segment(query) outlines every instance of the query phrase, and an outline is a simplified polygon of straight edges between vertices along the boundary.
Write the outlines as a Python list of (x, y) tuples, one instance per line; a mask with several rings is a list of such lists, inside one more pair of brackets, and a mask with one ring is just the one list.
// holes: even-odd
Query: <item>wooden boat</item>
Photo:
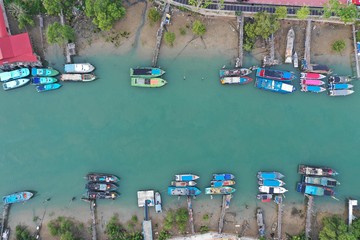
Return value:
[(272, 194), (260, 193), (262, 194), (257, 194), (256, 198), (262, 201), (260, 202), (270, 202), (272, 200), (273, 196), (273, 194)]
[(298, 56), (296, 51), (293, 56), (293, 64), (294, 68), (298, 68)]
[(300, 78), (305, 79), (322, 79), (326, 77), (325, 75), (317, 73), (307, 72), (302, 72)]
[(205, 188), (205, 194), (212, 194), (210, 195), (217, 194), (215, 195), (220, 194), (230, 194), (235, 192), (236, 190), (236, 189), (231, 187), (225, 186), (227, 187), (211, 187)]
[(36, 86), (37, 93), (38, 92), (42, 92), (54, 90), (59, 89), (62, 85), (57, 83), (54, 83), (50, 84)]
[(172, 181), (171, 184), (173, 186), (179, 187), (194, 186), (198, 183), (194, 181)]
[(326, 187), (335, 187), (341, 184), (336, 180), (337, 179), (326, 177), (317, 177), (307, 176), (303, 176), (302, 178), (302, 182), (309, 184), (325, 186)]
[(75, 64), (66, 64), (64, 65), (64, 69), (66, 73), (89, 73), (93, 71), (94, 71), (95, 67), (89, 63), (79, 63)]
[(330, 76), (328, 79), (328, 83), (347, 83), (353, 80), (354, 79), (348, 76)]
[(301, 79), (300, 82), (301, 85), (305, 85), (320, 86), (325, 84), (325, 82), (321, 80), (315, 79)]
[(322, 186), (317, 185), (313, 185), (304, 183), (298, 183), (297, 186), (296, 191), (302, 193), (315, 196), (332, 196), (332, 198), (335, 194), (334, 190), (330, 188)]
[(44, 77), (52, 77), (57, 75), (60, 73), (56, 70), (51, 68), (32, 68), (31, 71), (31, 75), (35, 77), (37, 76)]
[(301, 85), (301, 91), (304, 92), (309, 92), (320, 93), (325, 91), (327, 90), (323, 87), (319, 86), (303, 85)]
[(168, 189), (168, 195), (183, 196), (196, 196), (200, 194), (202, 192), (196, 187), (175, 187), (169, 186)]
[(287, 35), (287, 44), (285, 54), (285, 63), (292, 63), (293, 47), (294, 45), (295, 33), (293, 29), (294, 28), (290, 28)]
[(261, 193), (278, 194), (282, 194), (288, 191), (288, 190), (282, 187), (275, 187), (263, 186), (259, 186), (259, 188), (258, 188)]
[(291, 72), (287, 71), (279, 70), (264, 68), (258, 68), (256, 74), (257, 77), (265, 78), (280, 81), (290, 81), (294, 79), (295, 79), (295, 75)]
[(159, 192), (156, 192), (155, 195), (155, 209), (156, 213), (161, 213), (162, 211), (162, 205), (161, 196)]
[(353, 86), (352, 84), (344, 83), (330, 83), (328, 86), (329, 89), (332, 90), (350, 89), (354, 87)]
[(213, 180), (220, 181), (229, 180), (233, 180), (235, 178), (234, 175), (227, 173), (222, 173), (220, 174), (213, 174)]
[(78, 81), (87, 82), (92, 81), (96, 79), (96, 75), (87, 73), (85, 74), (63, 74), (60, 76), (60, 80), (63, 81)]
[(7, 81), (11, 79), (15, 79), (24, 78), (30, 75), (30, 72), (28, 68), (21, 68), (16, 70), (5, 72), (0, 73), (0, 81), (3, 82)]
[(34, 194), (31, 192), (27, 191), (24, 191), (20, 192), (15, 192), (15, 193), (4, 196), (3, 199), (4, 204), (10, 204), (15, 203), (24, 202), (28, 200), (33, 197)]
[(89, 181), (96, 182), (102, 182), (113, 183), (117, 183), (119, 180), (120, 179), (116, 176), (111, 174), (101, 173), (90, 173), (86, 175), (86, 179)]
[(331, 72), (331, 71), (328, 66), (319, 64), (308, 64), (304, 58), (301, 62), (301, 67), (304, 72), (310, 72), (324, 74), (330, 74)]
[(137, 68), (130, 68), (130, 77), (143, 78), (155, 78), (160, 76), (164, 74), (165, 72), (165, 71), (159, 68), (149, 67), (139, 67)]
[(259, 180), (258, 183), (260, 185), (268, 186), (273, 187), (280, 187), (285, 185), (285, 182), (281, 181), (283, 180), (275, 179), (261, 179), (263, 180)]
[(29, 83), (30, 79), (26, 78), (20, 78), (22, 79), (17, 79), (6, 82), (1, 85), (3, 85), (3, 89), (6, 90), (14, 89), (25, 85), (28, 83)]
[(199, 176), (192, 174), (177, 174), (179, 175), (175, 175), (175, 180), (178, 181), (193, 181), (199, 179)]
[(222, 181), (211, 181), (211, 187), (217, 187), (230, 186), (235, 185), (236, 182), (233, 180), (226, 180)]
[(274, 92), (286, 94), (287, 93), (291, 93), (295, 91), (296, 90), (294, 86), (293, 85), (278, 81), (267, 79), (258, 77), (256, 78), (255, 87), (262, 89)]
[(32, 77), (31, 80), (31, 84), (33, 85), (37, 85), (48, 84), (57, 82), (57, 79), (53, 77)]
[(112, 191), (117, 189), (117, 187), (116, 185), (112, 183), (96, 182), (88, 182), (86, 185), (86, 189), (88, 189), (90, 191)]
[(354, 90), (348, 89), (344, 89), (340, 90), (329, 90), (329, 91), (328, 95), (331, 96), (346, 96), (351, 94), (354, 93)]
[(284, 175), (278, 172), (274, 172), (276, 171), (272, 172), (259, 172), (257, 173), (257, 177), (259, 180), (270, 179), (280, 179), (284, 177)]
[(118, 197), (118, 193), (114, 191), (103, 192), (95, 191), (88, 191), (88, 197), (90, 200), (101, 199), (110, 199), (114, 200), (115, 199)]
[(258, 228), (258, 231), (261, 238), (265, 236), (265, 225), (263, 217), (263, 213), (261, 208), (257, 208), (256, 216)]
[(142, 87), (151, 87), (149, 88), (157, 87), (161, 87), (168, 83), (167, 82), (167, 81), (163, 79), (159, 78), (131, 78), (131, 86)]
[(301, 165), (298, 166), (298, 173), (300, 174), (314, 176), (335, 176), (339, 174), (333, 169), (328, 167), (322, 167), (310, 166), (301, 164)]
[(221, 84), (239, 84), (241, 85), (249, 83), (253, 80), (252, 78), (245, 76), (239, 77), (241, 76), (235, 76), (231, 77), (224, 77), (220, 79)]
[(235, 69), (221, 69), (219, 72), (220, 78), (229, 77), (237, 76), (237, 77), (241, 76), (245, 76), (250, 74), (253, 71), (247, 68), (237, 68)]

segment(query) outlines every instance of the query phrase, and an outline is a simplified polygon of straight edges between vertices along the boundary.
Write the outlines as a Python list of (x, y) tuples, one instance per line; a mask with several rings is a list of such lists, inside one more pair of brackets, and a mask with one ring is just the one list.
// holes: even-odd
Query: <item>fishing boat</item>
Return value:
[(229, 180), (233, 180), (235, 178), (234, 175), (226, 173), (221, 173), (223, 174), (213, 174), (213, 180), (220, 181)]
[(245, 76), (235, 76), (231, 77), (224, 77), (220, 79), (221, 84), (239, 84), (241, 85), (249, 83), (253, 80), (252, 78)]
[(325, 82), (321, 80), (315, 79), (301, 79), (300, 82), (301, 85), (305, 85), (320, 86), (325, 84)]
[(259, 180), (270, 179), (280, 179), (284, 177), (284, 175), (278, 172), (274, 172), (276, 171), (272, 172), (259, 172), (257, 173), (257, 177)]
[(226, 180), (222, 181), (211, 181), (211, 187), (217, 187), (230, 186), (235, 185), (236, 182), (233, 180)]
[(335, 176), (339, 174), (333, 169), (328, 167), (322, 167), (310, 166), (301, 164), (301, 165), (298, 166), (298, 173), (300, 174), (314, 176)]
[(263, 180), (259, 180), (258, 183), (260, 185), (275, 187), (280, 187), (285, 185), (285, 182), (281, 180), (277, 179), (261, 179)]
[(329, 91), (328, 95), (331, 96), (346, 96), (351, 94), (354, 93), (354, 90), (348, 89), (344, 89), (340, 90), (329, 90)]
[(31, 84), (36, 85), (48, 84), (57, 82), (57, 79), (53, 77), (32, 77), (31, 80)]
[(25, 85), (28, 83), (29, 83), (30, 79), (26, 78), (20, 78), (22, 79), (17, 79), (6, 82), (1, 85), (3, 85), (3, 89), (6, 90), (14, 89)]
[(58, 83), (54, 83), (50, 84), (36, 86), (37, 93), (38, 92), (42, 92), (54, 90), (59, 89), (62, 85)]
[(236, 76), (244, 76), (248, 75), (253, 71), (247, 68), (237, 68), (235, 69), (221, 69), (219, 72), (220, 78)]
[(326, 77), (325, 75), (317, 73), (307, 72), (302, 72), (300, 78), (305, 79), (322, 79)]
[(293, 64), (294, 68), (298, 68), (298, 56), (296, 51), (293, 56)]
[(256, 198), (262, 201), (260, 202), (270, 202), (272, 200), (273, 196), (272, 194), (260, 193), (262, 194), (257, 194)]
[(75, 64), (66, 64), (64, 65), (64, 69), (66, 73), (89, 73), (93, 71), (94, 71), (95, 67), (89, 63), (79, 63)]
[(261, 208), (257, 208), (256, 216), (258, 228), (258, 231), (261, 238), (265, 236), (265, 226), (263, 217), (263, 213)]
[(205, 188), (205, 194), (212, 194), (210, 195), (217, 194), (230, 194), (235, 192), (236, 190), (236, 189), (231, 187), (225, 186), (227, 187), (211, 187)]
[(168, 189), (168, 195), (183, 196), (196, 196), (200, 194), (202, 192), (196, 187), (177, 187), (169, 186)]
[(353, 86), (352, 84), (344, 83), (330, 83), (328, 86), (329, 89), (332, 90), (350, 89), (354, 87)]
[(172, 181), (171, 184), (173, 186), (179, 187), (194, 186), (198, 183), (194, 181)]
[(12, 70), (14, 71), (4, 72), (0, 73), (0, 81), (3, 82), (7, 81), (11, 79), (15, 79), (24, 78), (30, 75), (30, 72), (28, 68), (20, 68), (22, 69)]
[(31, 75), (35, 77), (37, 76), (44, 77), (52, 77), (57, 75), (60, 73), (56, 70), (51, 68), (32, 68), (31, 71)]
[(267, 79), (258, 77), (256, 78), (255, 87), (262, 89), (285, 94), (294, 92), (296, 90), (294, 86), (293, 85), (278, 81)]
[(130, 68), (130, 77), (143, 78), (155, 78), (160, 76), (164, 74), (165, 72), (165, 71), (159, 68), (147, 67), (140, 67), (138, 68)]
[(152, 87), (150, 88), (156, 87), (160, 87), (164, 86), (167, 82), (166, 80), (159, 78), (131, 78), (131, 86), (142, 87)]
[(112, 183), (96, 182), (88, 182), (86, 185), (86, 189), (88, 189), (90, 191), (112, 191), (117, 189), (117, 187), (116, 185)]
[(302, 193), (315, 196), (334, 196), (335, 194), (334, 190), (330, 188), (322, 186), (316, 185), (312, 185), (304, 183), (298, 183), (297, 186), (296, 191)]
[(120, 179), (116, 176), (111, 174), (101, 173), (88, 173), (85, 178), (89, 181), (96, 182), (102, 182), (113, 183), (117, 183), (119, 180)]
[(60, 76), (60, 80), (63, 81), (78, 81), (87, 82), (92, 81), (96, 79), (96, 75), (87, 73), (83, 74), (63, 74)]
[(328, 82), (331, 83), (347, 83), (353, 80), (354, 79), (348, 76), (331, 76), (328, 78)]
[(319, 86), (314, 86), (308, 85), (310, 86), (306, 85), (301, 85), (301, 91), (304, 92), (309, 92), (320, 93), (326, 91), (326, 88)]
[(330, 74), (331, 72), (331, 71), (327, 65), (315, 64), (308, 64), (306, 60), (304, 58), (301, 62), (301, 67), (304, 72), (308, 72), (324, 74)]
[(287, 44), (285, 54), (285, 63), (292, 63), (293, 47), (294, 45), (295, 33), (293, 29), (294, 28), (290, 28), (287, 35)]
[(192, 174), (177, 174), (179, 175), (175, 175), (175, 180), (178, 181), (193, 181), (199, 179), (199, 176)]
[(34, 194), (32, 192), (26, 191), (21, 191), (23, 192), (18, 192), (4, 196), (3, 199), (4, 204), (10, 204), (15, 203), (24, 202), (30, 199)]
[(279, 70), (264, 68), (258, 68), (256, 74), (257, 77), (259, 77), (271, 79), (281, 81), (290, 81), (294, 79), (295, 79), (295, 75), (291, 72), (287, 71)]
[(162, 205), (161, 196), (159, 192), (156, 192), (155, 195), (155, 209), (156, 213), (161, 213), (162, 211)]
[(282, 187), (275, 187), (263, 186), (259, 186), (259, 188), (258, 188), (261, 193), (277, 194), (281, 194), (287, 192), (288, 190)]
[(303, 176), (302, 178), (302, 182), (309, 184), (325, 186), (326, 187), (335, 187), (341, 184), (336, 180), (337, 179), (326, 177), (317, 177), (307, 176)]
[(114, 191), (101, 192), (97, 191), (88, 191), (88, 198), (92, 200), (97, 199), (111, 199), (113, 200), (117, 198), (118, 197), (118, 193)]

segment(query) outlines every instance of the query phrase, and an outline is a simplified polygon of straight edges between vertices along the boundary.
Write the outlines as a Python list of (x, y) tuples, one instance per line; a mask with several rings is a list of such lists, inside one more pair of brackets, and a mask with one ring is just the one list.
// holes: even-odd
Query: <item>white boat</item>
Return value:
[(175, 175), (175, 180), (178, 181), (191, 181), (196, 180), (200, 177), (199, 176), (192, 174), (178, 174), (180, 175)]
[(92, 81), (96, 79), (96, 76), (93, 74), (63, 74), (60, 76), (60, 80), (63, 81), (78, 81), (87, 82)]
[(287, 43), (285, 55), (285, 63), (292, 63), (292, 55), (295, 36), (295, 34), (293, 28), (290, 28), (287, 35)]
[(298, 68), (298, 56), (296, 51), (293, 56), (293, 60), (294, 68)]
[(277, 194), (281, 194), (287, 192), (288, 190), (282, 187), (275, 187), (263, 186), (259, 186), (259, 191), (262, 193)]
[(155, 195), (155, 209), (156, 213), (161, 213), (162, 211), (162, 207), (161, 196), (159, 192), (156, 192)]
[(194, 186), (197, 184), (195, 181), (171, 181), (171, 185), (174, 186), (179, 187)]
[(18, 79), (10, 81), (3, 83), (3, 88), (4, 90), (8, 90), (20, 87), (30, 82), (30, 79), (28, 78), (21, 78), (23, 79)]
[(94, 71), (95, 67), (89, 63), (78, 63), (76, 64), (65, 64), (64, 69), (66, 73), (89, 73), (93, 71)]

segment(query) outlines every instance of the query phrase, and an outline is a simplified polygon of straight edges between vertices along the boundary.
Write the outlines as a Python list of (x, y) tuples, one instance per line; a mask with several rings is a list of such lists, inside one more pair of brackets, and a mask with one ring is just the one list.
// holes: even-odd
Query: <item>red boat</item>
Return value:
[(257, 199), (261, 200), (263, 202), (270, 202), (272, 199), (273, 195), (271, 194), (258, 194), (257, 197)]
[(325, 75), (317, 73), (307, 72), (309, 73), (303, 72), (302, 71), (301, 76), (300, 78), (305, 79), (303, 78), (308, 79), (322, 79), (326, 77)]

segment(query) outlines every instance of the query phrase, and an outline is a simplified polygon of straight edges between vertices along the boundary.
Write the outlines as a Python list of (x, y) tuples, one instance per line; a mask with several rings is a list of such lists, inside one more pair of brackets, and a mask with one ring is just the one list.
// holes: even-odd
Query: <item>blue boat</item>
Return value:
[(330, 83), (328, 86), (329, 89), (332, 90), (336, 90), (349, 89), (353, 88), (353, 85), (352, 84), (342, 83)]
[(36, 90), (39, 92), (49, 91), (58, 89), (63, 85), (56, 83), (51, 83), (53, 84), (49, 84), (36, 86)]
[(257, 87), (257, 88), (271, 91), (281, 93), (290, 93), (295, 91), (296, 90), (294, 86), (293, 85), (277, 81), (263, 78), (258, 77), (256, 78), (255, 87)]
[(285, 182), (281, 181), (283, 180), (275, 179), (262, 179), (258, 181), (258, 184), (261, 185), (273, 187), (280, 187), (285, 185)]
[(95, 70), (95, 67), (89, 63), (79, 63), (75, 64), (65, 64), (64, 69), (66, 73), (89, 73)]
[(213, 180), (219, 181), (230, 180), (234, 179), (235, 178), (234, 175), (225, 173), (221, 174), (213, 174)]
[(320, 86), (306, 85), (301, 85), (301, 91), (303, 92), (307, 92), (320, 93), (326, 91), (326, 89), (325, 88)]
[(196, 196), (200, 194), (202, 192), (196, 187), (177, 187), (169, 186), (168, 189), (168, 195), (183, 196)]
[(196, 180), (200, 177), (199, 176), (192, 174), (178, 174), (180, 175), (175, 175), (175, 180), (178, 181), (191, 181)]
[(12, 70), (14, 71), (4, 72), (0, 73), (0, 81), (3, 82), (7, 81), (11, 79), (17, 79), (26, 77), (30, 75), (30, 72), (28, 68), (20, 68), (22, 69)]
[(50, 77), (52, 77), (57, 75), (60, 73), (57, 70), (49, 68), (32, 68), (31, 71), (32, 76)]
[(21, 202), (24, 202), (28, 200), (32, 197), (33, 197), (33, 193), (32, 193), (28, 191), (25, 191), (21, 192), (17, 192), (3, 197), (3, 200), (4, 204), (9, 204)]
[(329, 196), (333, 197), (335, 194), (334, 190), (333, 190), (330, 188), (318, 185), (312, 185), (304, 183), (298, 183), (297, 186), (296, 191), (302, 193), (311, 195), (316, 196)]
[(271, 69), (263, 68), (258, 68), (256, 72), (256, 76), (258, 77), (276, 80), (279, 81), (290, 81), (294, 79), (295, 79), (295, 75), (291, 72), (280, 70)]
[(31, 80), (31, 84), (36, 85), (48, 84), (57, 82), (57, 79), (53, 77), (33, 77)]
[(284, 175), (278, 172), (259, 172), (258, 171), (257, 176), (259, 180), (270, 179), (280, 179), (284, 177)]

